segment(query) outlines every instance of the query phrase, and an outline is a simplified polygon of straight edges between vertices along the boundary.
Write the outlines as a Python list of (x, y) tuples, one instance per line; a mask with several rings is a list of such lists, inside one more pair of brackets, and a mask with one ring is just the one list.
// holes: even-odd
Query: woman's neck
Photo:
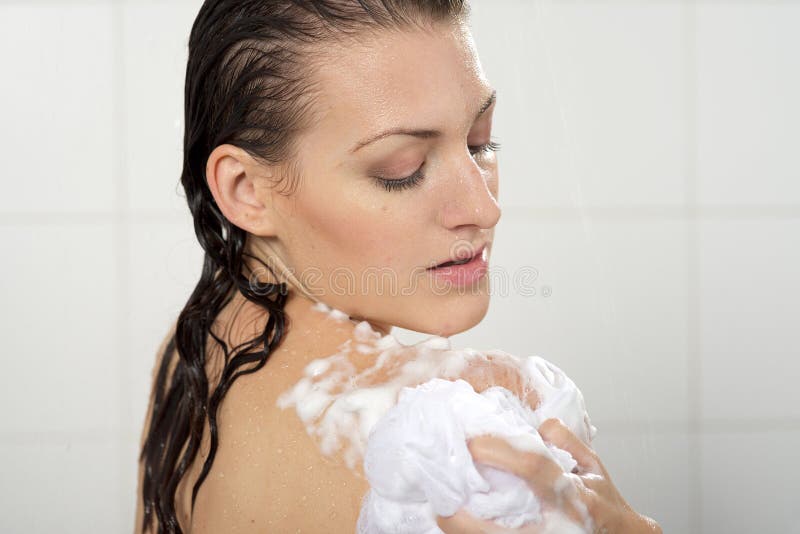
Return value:
[[(337, 353), (342, 345), (355, 338), (355, 329), (361, 321), (313, 300), (295, 291), (290, 290), (283, 308), (286, 320), (283, 336), (280, 342), (270, 355), (268, 365), (272, 368), (271, 372), (281, 376), (287, 385), (301, 377), (305, 368), (311, 361)], [(219, 316), (214, 329), (216, 334), (227, 343), (229, 348), (242, 344), (262, 334), (269, 318), (268, 312), (261, 306), (248, 300), (239, 291)], [(392, 327), (378, 323), (367, 321), (371, 328), (382, 336), (389, 335)]]

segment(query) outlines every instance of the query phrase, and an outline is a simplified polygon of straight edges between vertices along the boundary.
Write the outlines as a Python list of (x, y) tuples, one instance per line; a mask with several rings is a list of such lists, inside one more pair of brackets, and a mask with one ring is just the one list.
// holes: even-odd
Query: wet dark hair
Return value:
[[(252, 272), (242, 257), (257, 259), (246, 252), (248, 233), (224, 218), (206, 183), (205, 167), (212, 150), (222, 144), (234, 144), (265, 165), (292, 162), (296, 156), (296, 139), (314, 121), (315, 71), (334, 42), (346, 45), (348, 40), (384, 30), (426, 29), (436, 22), (464, 22), (469, 16), (468, 0), (205, 0), (190, 32), (185, 85), (184, 159), (181, 178), (197, 238), (205, 253), (201, 277), (178, 317), (174, 332), (168, 340), (154, 382), (149, 428), (138, 460), (144, 463), (142, 490), (144, 513), (142, 532), (157, 528), (157, 532), (182, 532), (176, 515), (175, 496), (177, 486), (198, 453), (206, 417), (210, 428), (211, 448), (192, 492), (192, 510), (198, 490), (210, 471), (218, 445), (218, 413), (223, 397), (239, 376), (260, 370), (283, 337), (286, 321), (284, 306), (288, 295), (286, 283), (252, 283)], [(237, 292), (266, 310), (268, 317), (263, 333), (232, 349), (210, 329), (216, 318)], [(210, 395), (205, 366), (209, 336), (220, 347), (225, 357), (218, 384)], [(287, 195), (296, 185), (297, 173), (289, 173), (286, 188), (280, 192)]]

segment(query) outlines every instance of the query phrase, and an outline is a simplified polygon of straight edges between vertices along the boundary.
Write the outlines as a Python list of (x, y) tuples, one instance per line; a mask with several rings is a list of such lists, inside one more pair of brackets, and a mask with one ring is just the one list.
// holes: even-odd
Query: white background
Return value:
[[(636, 509), (657, 519), (668, 533), (800, 532), (797, 519), (800, 431), (800, 343), (798, 339), (800, 246), (800, 3), (785, 1), (473, 1), (472, 27), (485, 71), (498, 92), (494, 134), (503, 147), (499, 154), (503, 216), (496, 232), (492, 263), (512, 273), (525, 266), (536, 268), (535, 295), (495, 294), (487, 319), (472, 331), (453, 337), (453, 344), (543, 356), (560, 366), (581, 387), (598, 434), (595, 445), (621, 491)], [(199, 1), (15, 1), (0, 2), (0, 149), (3, 177), (0, 218), (3, 348), (0, 384), (1, 429), (0, 532), (131, 532), (135, 502), (136, 456), (156, 347), (188, 296), (201, 270), (201, 254), (179, 184), (186, 43)], [(415, 334), (398, 330), (400, 338), (414, 340)]]

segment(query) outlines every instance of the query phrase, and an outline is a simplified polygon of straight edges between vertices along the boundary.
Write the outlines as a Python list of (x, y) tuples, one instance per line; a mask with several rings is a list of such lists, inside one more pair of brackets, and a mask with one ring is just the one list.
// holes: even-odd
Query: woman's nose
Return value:
[(475, 225), (486, 229), (494, 227), (497, 223), (501, 215), (501, 210), (497, 201), (496, 187), (492, 188), (496, 181), (496, 177), (489, 171), (481, 169), (473, 164), (468, 170), (462, 172), (456, 180), (453, 189), (447, 193), (447, 198), (441, 210), (440, 216), (441, 224), (449, 229), (465, 225)]

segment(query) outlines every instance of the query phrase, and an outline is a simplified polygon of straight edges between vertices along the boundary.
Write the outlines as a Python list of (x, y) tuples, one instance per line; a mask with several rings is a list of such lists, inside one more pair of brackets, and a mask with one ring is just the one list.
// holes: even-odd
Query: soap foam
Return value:
[[(465, 440), (484, 433), (503, 436), (517, 449), (542, 454), (561, 466), (567, 477), (577, 464), (570, 454), (544, 442), (536, 430), (546, 418), (560, 418), (583, 442), (590, 444), (597, 431), (590, 421), (581, 392), (560, 368), (538, 356), (518, 357), (500, 350), (453, 349), (448, 338), (433, 336), (412, 345), (405, 345), (389, 334), (383, 336), (363, 320), (354, 325), (353, 338), (341, 344), (335, 354), (309, 362), (302, 379), (278, 397), (277, 404), (282, 410), (294, 406), (309, 435), (317, 439), (321, 452), (329, 456), (341, 451), (348, 467), (353, 470), (361, 463), (371, 487), (363, 501), (358, 526), (358, 534), (440, 533), (434, 516), (448, 516), (464, 506), (472, 514), (512, 528), (533, 520), (551, 532), (585, 532), (592, 522), (581, 502), (575, 503), (584, 514), (584, 526), (578, 526), (556, 511), (544, 509), (524, 481), (507, 472), (472, 462)], [(503, 386), (492, 386), (478, 394), (463, 377), (480, 372), (491, 384), (495, 368), (500, 376), (507, 377), (509, 368), (518, 374), (524, 386), (516, 394)], [(350, 320), (344, 313), (319, 303), (314, 308), (339, 320)], [(539, 401), (535, 409), (523, 403), (521, 394), (534, 391)], [(371, 366), (359, 368), (353, 363), (359, 355), (374, 354)]]
[(324, 303), (318, 300), (312, 307), (313, 310), (321, 312), (326, 314), (330, 317), (340, 322), (345, 322), (349, 320), (349, 316), (344, 312), (335, 308), (333, 308)]

